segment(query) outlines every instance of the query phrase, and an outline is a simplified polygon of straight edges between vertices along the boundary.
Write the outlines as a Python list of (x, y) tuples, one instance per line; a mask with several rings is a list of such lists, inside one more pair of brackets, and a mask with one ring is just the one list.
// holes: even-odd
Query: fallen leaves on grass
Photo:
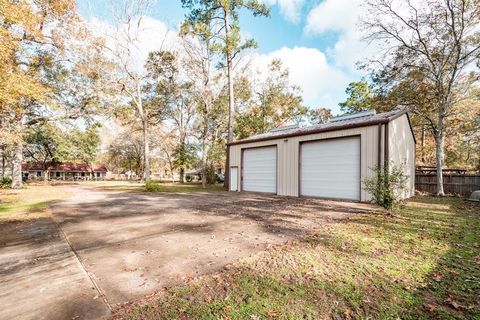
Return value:
[(437, 310), (438, 308), (438, 306), (434, 304), (425, 304), (425, 305), (429, 312), (433, 312)]
[[(179, 288), (178, 295), (170, 295), (152, 316), (143, 318), (142, 308), (136, 308), (134, 312), (128, 314), (129, 319), (155, 319), (157, 315), (172, 314), (167, 319), (189, 318), (248, 319), (283, 318), (287, 319), (314, 318), (372, 319), (381, 318), (397, 319), (404, 318), (475, 318), (479, 291), (473, 280), (479, 278), (477, 266), (480, 262), (480, 253), (477, 246), (480, 227), (478, 216), (459, 208), (460, 199), (444, 198), (420, 198), (421, 206), (406, 206), (390, 218), (374, 214), (355, 217), (345, 221), (325, 224), (311, 235), (271, 248), (267, 251), (245, 259), (227, 268), (224, 273), (215, 275)], [(432, 209), (428, 202), (436, 202)], [(138, 311), (138, 317), (132, 316)]]
[(437, 282), (438, 282), (442, 281), (443, 277), (442, 275), (437, 273), (438, 274), (434, 274), (432, 277), (433, 280)]
[(455, 301), (450, 297), (445, 300), (445, 302), (446, 304), (456, 309), (456, 310), (460, 310), (462, 307), (462, 305), (461, 305)]

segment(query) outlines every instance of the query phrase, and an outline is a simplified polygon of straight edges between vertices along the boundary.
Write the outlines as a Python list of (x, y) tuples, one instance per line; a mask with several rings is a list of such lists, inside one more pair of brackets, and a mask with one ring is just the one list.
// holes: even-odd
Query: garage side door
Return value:
[(300, 191), (302, 195), (309, 196), (355, 200), (360, 200), (360, 137), (353, 137), (351, 138), (344, 138), (302, 143), (301, 148), (301, 182)]
[(263, 147), (259, 148), (243, 149), (243, 191), (260, 192), (277, 193), (276, 187), (277, 169), (276, 170), (277, 162), (277, 154), (276, 147)]

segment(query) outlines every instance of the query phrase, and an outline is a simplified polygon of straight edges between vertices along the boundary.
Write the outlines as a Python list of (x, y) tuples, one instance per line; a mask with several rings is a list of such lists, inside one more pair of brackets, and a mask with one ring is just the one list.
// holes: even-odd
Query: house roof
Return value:
[[(51, 171), (74, 172), (91, 172), (92, 170), (87, 164), (79, 163), (74, 163), (66, 162), (64, 163), (60, 163), (48, 166), (48, 170)], [(26, 163), (22, 164), (22, 171), (41, 171), (45, 170), (43, 164), (35, 162)], [(96, 172), (106, 172), (108, 171), (105, 165), (100, 164), (98, 165), (93, 165), (93, 171)]]
[[(359, 115), (359, 117), (343, 119), (339, 118), (334, 122), (329, 122), (317, 125), (305, 127), (288, 128), (285, 130), (275, 130), (265, 133), (256, 135), (229, 143), (228, 145), (233, 145), (278, 139), (324, 132), (348, 129), (387, 123), (405, 114), (409, 117), (406, 110), (395, 109), (395, 110), (383, 113), (375, 114), (369, 114)], [(412, 130), (412, 134), (415, 140), (412, 128), (410, 123), (410, 128)], [(408, 117), (409, 124), (410, 119)]]

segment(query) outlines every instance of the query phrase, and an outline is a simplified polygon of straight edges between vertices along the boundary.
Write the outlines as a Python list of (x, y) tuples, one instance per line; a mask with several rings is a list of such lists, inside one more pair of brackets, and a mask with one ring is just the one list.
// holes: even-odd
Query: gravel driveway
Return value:
[(104, 191), (75, 185), (71, 198), (52, 205), (52, 218), (18, 223), (0, 224), (0, 304), (3, 308), (0, 312), (0, 319), (96, 319), (108, 316), (116, 304), (138, 299), (170, 285), (177, 284), (195, 276), (218, 271), (240, 258), (246, 257), (335, 221), (356, 214), (371, 211), (372, 207), (366, 204), (312, 199), (291, 198), (257, 194), (218, 192), (183, 194), (157, 194)]

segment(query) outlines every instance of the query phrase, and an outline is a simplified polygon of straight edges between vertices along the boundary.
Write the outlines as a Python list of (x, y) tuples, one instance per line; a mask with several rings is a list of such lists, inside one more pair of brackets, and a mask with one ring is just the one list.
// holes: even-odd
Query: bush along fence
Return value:
[[(444, 190), (446, 194), (458, 194), (466, 197), (470, 196), (471, 192), (476, 190), (480, 190), (480, 174), (444, 174), (443, 178), (444, 182)], [(416, 173), (415, 178), (415, 187), (417, 191), (426, 192), (434, 194), (436, 193), (437, 189), (436, 175), (432, 174), (426, 174)]]

